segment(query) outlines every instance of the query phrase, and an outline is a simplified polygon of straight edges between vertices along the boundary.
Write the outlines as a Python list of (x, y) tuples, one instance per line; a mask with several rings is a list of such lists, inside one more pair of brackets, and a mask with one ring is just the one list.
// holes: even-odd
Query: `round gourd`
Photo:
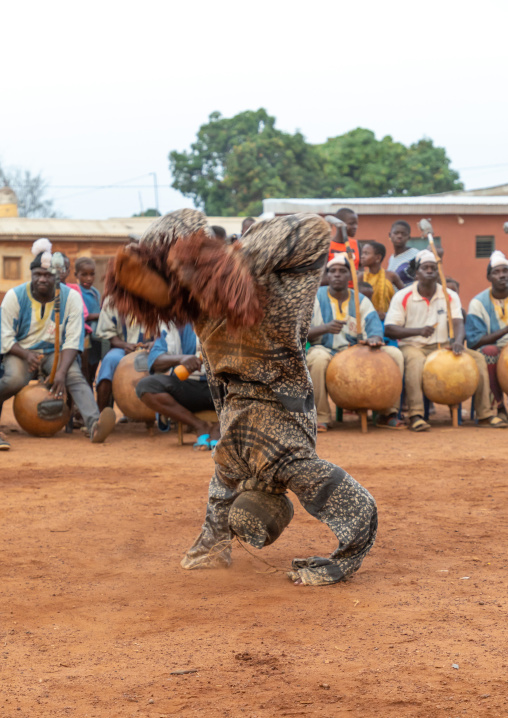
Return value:
[(395, 361), (386, 353), (381, 350), (358, 344), (337, 353), (332, 359), (328, 367), (326, 375), (326, 383), (329, 394), (336, 405), (347, 410), (371, 409), (375, 411), (382, 411), (399, 404), (402, 387), (402, 377)]
[(54, 435), (64, 427), (68, 422), (70, 418), (70, 411), (66, 403), (63, 408), (62, 416), (51, 420), (41, 418), (38, 414), (38, 406), (42, 401), (49, 400), (54, 400), (54, 396), (50, 394), (49, 389), (43, 383), (38, 382), (28, 384), (15, 395), (13, 406), (14, 415), (21, 428), (31, 435), (41, 437), (48, 437)]
[(119, 363), (115, 371), (112, 384), (113, 395), (116, 403), (125, 416), (136, 421), (153, 422), (155, 419), (155, 413), (144, 404), (137, 396), (135, 390), (138, 383), (141, 379), (149, 375), (146, 361), (148, 354), (146, 351), (135, 351), (124, 356)]
[(473, 358), (464, 352), (460, 355), (456, 355), (449, 349), (438, 349), (430, 354), (426, 360), (423, 371), (423, 390), (428, 399), (433, 402), (452, 406), (457, 405), (469, 398), (474, 394), (478, 386), (479, 378), (479, 371)]

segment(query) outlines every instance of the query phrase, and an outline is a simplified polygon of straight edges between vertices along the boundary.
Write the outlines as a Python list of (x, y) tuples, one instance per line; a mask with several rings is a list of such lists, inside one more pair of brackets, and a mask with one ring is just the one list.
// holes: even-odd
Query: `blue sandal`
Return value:
[(170, 420), (165, 416), (156, 412), (156, 420), (157, 426), (160, 432), (165, 433), (170, 431), (171, 425)]
[(198, 436), (197, 440), (192, 447), (196, 450), (207, 451), (211, 449), (210, 440), (210, 434), (204, 434), (199, 436)]

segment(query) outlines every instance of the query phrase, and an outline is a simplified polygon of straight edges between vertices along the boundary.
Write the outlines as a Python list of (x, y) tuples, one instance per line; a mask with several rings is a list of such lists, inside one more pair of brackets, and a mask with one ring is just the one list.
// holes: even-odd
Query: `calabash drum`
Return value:
[(153, 422), (155, 419), (155, 413), (144, 404), (137, 396), (135, 390), (138, 382), (143, 378), (149, 375), (147, 362), (148, 352), (144, 351), (135, 351), (123, 357), (119, 363), (115, 371), (112, 384), (113, 395), (115, 401), (125, 416), (136, 421)]
[(43, 384), (39, 382), (29, 384), (19, 391), (14, 398), (13, 409), (15, 418), (23, 430), (32, 435), (42, 437), (48, 437), (54, 435), (64, 427), (68, 422), (70, 418), (70, 410), (64, 402), (62, 414), (59, 417), (50, 419), (42, 418), (38, 409), (39, 404), (47, 400), (54, 400), (54, 396), (50, 394), (49, 389)]
[(366, 345), (357, 344), (337, 353), (332, 359), (328, 367), (326, 375), (326, 383), (328, 391), (332, 399), (339, 407), (349, 410), (365, 410), (382, 411), (399, 403), (402, 386), (402, 377), (395, 361), (386, 353), (378, 349), (371, 348)]
[(505, 346), (500, 355), (497, 364), (497, 377), (500, 385), (504, 393), (508, 393), (508, 346)]
[(479, 377), (479, 371), (472, 357), (465, 352), (457, 356), (451, 350), (439, 349), (427, 356), (423, 372), (423, 389), (425, 394), (430, 401), (455, 407), (473, 395), (478, 387)]

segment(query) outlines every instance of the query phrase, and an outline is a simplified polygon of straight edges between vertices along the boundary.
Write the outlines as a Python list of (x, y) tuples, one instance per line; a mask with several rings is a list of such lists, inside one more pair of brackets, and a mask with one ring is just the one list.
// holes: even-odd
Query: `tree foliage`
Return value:
[(41, 174), (33, 175), (27, 170), (16, 169), (9, 171), (5, 170), (0, 167), (0, 184), (9, 186), (16, 194), (18, 201), (18, 213), (20, 217), (47, 218), (57, 217), (58, 213), (54, 209), (54, 202), (46, 197), (48, 184)]
[(171, 152), (169, 156), (171, 169), (174, 179), (172, 186), (193, 200), (196, 205), (212, 216), (227, 216), (260, 214), (263, 199), (269, 197), (302, 196), (309, 194), (315, 197), (319, 187), (320, 161), (315, 148), (307, 143), (301, 133), (289, 134), (275, 128), (275, 118), (268, 115), (264, 109), (240, 113), (232, 118), (224, 118), (217, 112), (210, 114), (209, 122), (199, 128), (196, 141), (192, 144), (190, 152)]
[(431, 139), (423, 139), (407, 147), (388, 136), (378, 140), (369, 129), (358, 128), (319, 145), (309, 145), (301, 133), (290, 134), (275, 128), (275, 119), (263, 109), (246, 111), (231, 118), (223, 118), (219, 112), (211, 113), (208, 122), (200, 127), (189, 152), (170, 151), (169, 159), (173, 180), (172, 186), (191, 199), (210, 216), (223, 216), (260, 214), (263, 199), (270, 197), (374, 197), (430, 194), (464, 188), (457, 173), (449, 168), (450, 162), (443, 148), (435, 147)]
[(378, 197), (415, 196), (463, 189), (458, 173), (450, 168), (450, 162), (443, 148), (435, 147), (431, 139), (423, 139), (407, 147), (387, 136), (377, 141), (373, 132), (362, 128), (358, 128), (343, 135), (329, 139), (317, 148), (323, 161), (322, 196), (333, 197)]

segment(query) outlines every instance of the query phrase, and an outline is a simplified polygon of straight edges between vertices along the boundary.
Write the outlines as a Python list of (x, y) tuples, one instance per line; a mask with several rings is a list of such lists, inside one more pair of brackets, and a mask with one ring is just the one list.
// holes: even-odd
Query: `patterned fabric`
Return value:
[[(312, 557), (295, 561), (289, 577), (313, 585), (336, 583), (355, 572), (374, 543), (377, 527), (377, 510), (374, 498), (342, 469), (318, 458), (315, 450), (316, 422), (312, 384), (305, 360), (305, 346), (316, 293), (327, 257), (330, 237), (328, 224), (317, 216), (300, 214), (257, 222), (238, 244), (236, 266), (247, 267), (263, 298), (263, 315), (251, 326), (241, 325), (233, 335), (227, 323), (238, 309), (237, 302), (228, 301), (228, 293), (222, 286), (223, 301), (227, 311), (219, 318), (213, 319), (202, 310), (194, 323), (200, 339), (211, 391), (221, 425), (221, 437), (214, 454), (216, 469), (210, 484), (207, 511), (200, 536), (182, 561), (182, 566), (189, 569), (230, 564), (231, 558), (229, 515), (231, 506), (241, 491), (254, 490), (277, 494), (292, 490), (309, 513), (330, 527), (339, 541), (338, 547), (329, 558)], [(193, 237), (182, 242), (181, 262), (187, 252), (191, 254)], [(170, 230), (171, 214), (165, 217), (166, 235), (174, 242), (175, 233)], [(189, 271), (185, 264), (177, 276), (184, 284)], [(187, 289), (194, 292), (198, 303), (202, 302), (190, 279)], [(217, 279), (211, 264), (208, 284)]]
[(254, 547), (259, 549), (274, 542), (282, 533), (284, 529), (288, 526), (294, 515), (293, 505), (285, 494), (271, 494), (259, 491), (243, 491), (234, 501), (229, 511), (228, 518), (229, 528), (234, 534)]
[(372, 302), (377, 312), (385, 313), (387, 312), (392, 298), (395, 293), (395, 289), (392, 283), (388, 280), (384, 269), (380, 269), (378, 273), (375, 274), (371, 273), (367, 270), (364, 271), (363, 280), (368, 283), (373, 287), (373, 291)]

